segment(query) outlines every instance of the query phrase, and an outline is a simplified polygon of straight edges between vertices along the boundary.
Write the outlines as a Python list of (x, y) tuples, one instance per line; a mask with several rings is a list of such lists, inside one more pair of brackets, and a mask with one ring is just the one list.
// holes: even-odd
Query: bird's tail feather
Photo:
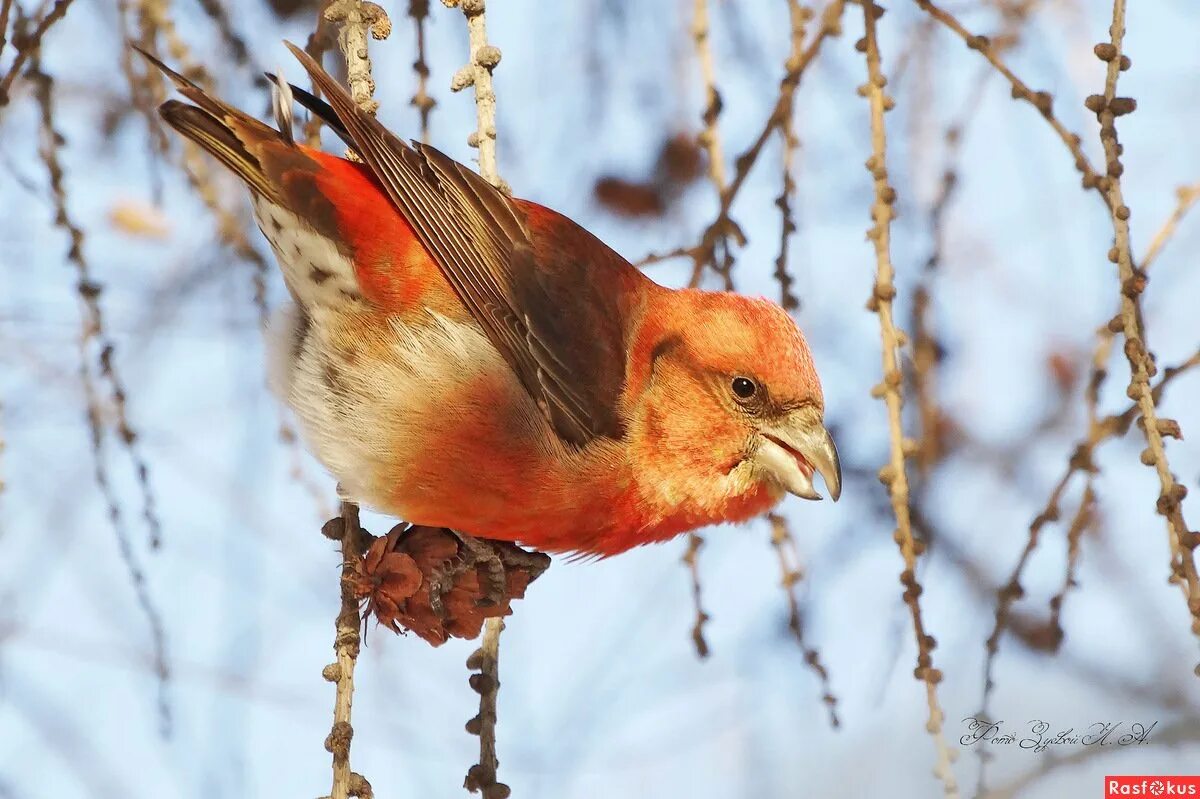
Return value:
[(212, 155), (261, 195), (271, 198), (276, 192), (264, 173), (259, 159), (252, 154), (244, 142), (226, 121), (218, 118), (202, 108), (174, 100), (168, 100), (160, 106), (159, 113), (171, 127)]
[(182, 94), (195, 105), (175, 100), (168, 100), (159, 107), (159, 112), (165, 122), (185, 137), (215, 157), (255, 191), (266, 198), (277, 201), (277, 191), (265, 173), (260, 159), (256, 153), (265, 144), (281, 144), (294, 147), (290, 132), (286, 135), (214, 97), (198, 85), (167, 66), (158, 59), (135, 45), (130, 45), (174, 82)]

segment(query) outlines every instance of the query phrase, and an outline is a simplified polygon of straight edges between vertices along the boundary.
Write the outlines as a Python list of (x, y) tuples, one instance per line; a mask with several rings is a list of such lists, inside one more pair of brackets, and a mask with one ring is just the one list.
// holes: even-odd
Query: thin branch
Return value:
[(222, 4), (221, 0), (197, 0), (202, 9), (212, 22), (220, 34), (225, 45), (225, 49), (239, 65), (245, 66), (250, 63), (250, 51), (246, 42), (234, 27), (228, 11)]
[[(792, 204), (796, 191), (796, 183), (793, 175), (795, 151), (799, 144), (795, 129), (794, 115), (789, 113), (785, 118), (780, 128), (783, 153), (781, 170), (783, 179), (781, 191), (774, 203), (780, 209), (781, 223), (779, 254), (776, 259), (774, 275), (780, 286), (780, 303), (787, 310), (797, 310), (801, 305), (792, 288), (794, 281), (788, 269), (788, 250), (790, 238), (797, 228)], [(791, 52), (796, 57), (803, 53), (806, 26), (812, 16), (812, 11), (796, 0), (788, 0)]]
[(467, 732), (480, 737), (480, 753), (478, 762), (469, 768), (463, 786), (473, 793), (480, 792), (485, 799), (507, 799), (511, 791), (507, 785), (497, 781), (499, 763), (497, 755), (495, 731), (499, 683), (499, 638), (504, 626), (501, 618), (489, 618), (485, 623), (481, 644), (466, 661), (467, 668), (474, 672), (469, 679), (469, 684), (480, 696), (478, 714), (466, 723)]
[(323, 18), (332, 23), (340, 23), (338, 42), (346, 61), (348, 81), (352, 98), (359, 107), (374, 115), (380, 104), (373, 99), (375, 87), (367, 45), (368, 32), (375, 40), (384, 40), (390, 35), (391, 22), (383, 8), (376, 4), (365, 0), (336, 0), (323, 11)]
[[(705, 106), (701, 116), (704, 126), (697, 138), (697, 142), (706, 152), (708, 159), (708, 175), (717, 192), (718, 197), (722, 196), (727, 188), (723, 150), (718, 122), (722, 107), (722, 98), (716, 86), (716, 74), (710, 39), (710, 28), (708, 16), (708, 0), (694, 0), (693, 20), (691, 30), (705, 92)], [(693, 271), (689, 285), (694, 287), (699, 285), (706, 267), (712, 267), (721, 277), (726, 290), (733, 290), (732, 271), (734, 260), (727, 235), (721, 235), (711, 247), (696, 250), (692, 253)], [(735, 231), (740, 243), (745, 243), (740, 230)], [(734, 232), (736, 226), (730, 225), (724, 233)], [(723, 253), (719, 260), (716, 253), (718, 245)]]
[(450, 88), (454, 93), (473, 85), (477, 119), (477, 128), (468, 138), (468, 145), (479, 150), (479, 173), (494, 185), (509, 193), (508, 188), (499, 176), (496, 155), (496, 100), (492, 80), (492, 72), (501, 60), (501, 51), (487, 41), (485, 5), (484, 0), (442, 0), (448, 8), (458, 7), (466, 19), (469, 41), (469, 52), (468, 63), (459, 69), (452, 78)]
[(1067, 563), (1062, 584), (1059, 590), (1050, 600), (1050, 617), (1048, 625), (1051, 631), (1056, 649), (1065, 636), (1061, 623), (1062, 609), (1068, 590), (1077, 587), (1076, 576), (1080, 554), (1080, 547), (1082, 536), (1095, 522), (1096, 497), (1090, 476), (1080, 503), (1067, 531)]
[(1053, 112), (1053, 98), (1049, 92), (1033, 90), (1013, 72), (1001, 58), (998, 50), (986, 36), (972, 34), (950, 13), (928, 0), (914, 0), (919, 7), (961, 38), (968, 48), (978, 52), (999, 72), (1009, 81), (1012, 98), (1026, 101), (1036, 108), (1053, 129), (1073, 157), (1075, 166), (1082, 176), (1082, 184), (1085, 189), (1096, 189), (1108, 203), (1108, 198), (1100, 188), (1101, 177), (1088, 160), (1081, 147), (1081, 138), (1066, 127)]
[[(167, 695), (169, 676), (164, 627), (161, 614), (150, 594), (144, 571), (136, 555), (124, 522), (116, 492), (109, 479), (106, 454), (106, 417), (115, 416), (116, 429), (133, 460), (143, 494), (144, 512), (151, 525), (151, 546), (157, 546), (158, 524), (146, 465), (133, 448), (134, 434), (125, 415), (125, 392), (112, 359), (113, 346), (106, 333), (99, 298), (103, 287), (93, 279), (84, 250), (84, 232), (72, 218), (68, 208), (64, 173), (59, 152), (65, 140), (54, 124), (53, 79), (41, 70), (40, 58), (35, 52), (28, 71), (40, 111), (40, 155), (47, 171), (55, 213), (55, 224), (66, 233), (70, 241), (67, 258), (75, 268), (82, 319), (78, 343), (80, 380), (83, 388), (94, 464), (94, 478), (105, 502), (120, 554), (133, 587), (137, 603), (149, 626), (158, 686), (158, 710), (161, 734), (165, 737), (170, 734), (172, 722)], [(96, 379), (97, 368), (108, 383), (111, 397), (108, 408), (102, 406)], [(94, 356), (99, 363), (96, 368), (91, 362)]]
[(1161, 253), (1165, 246), (1175, 234), (1179, 225), (1200, 199), (1200, 182), (1178, 187), (1176, 191), (1177, 203), (1171, 214), (1154, 236), (1147, 250), (1143, 255), (1140, 263), (1143, 270), (1148, 270)]
[(354, 589), (354, 580), (365, 551), (364, 536), (359, 523), (358, 507), (351, 502), (342, 502), (340, 516), (329, 521), (322, 530), (326, 536), (340, 541), (342, 556), (340, 588), (341, 602), (336, 622), (335, 661), (324, 668), (322, 677), (335, 684), (334, 720), (324, 748), (332, 754), (332, 789), (327, 799), (372, 798), (371, 784), (361, 775), (352, 771), (349, 756), (353, 736), (352, 707), (354, 688), (354, 672), (361, 645), (361, 621), (359, 601)]
[(898, 359), (903, 336), (893, 322), (893, 302), (896, 292), (890, 249), (890, 233), (896, 193), (889, 183), (886, 158), (886, 130), (884, 115), (895, 103), (884, 91), (887, 81), (882, 72), (875, 23), (884, 11), (871, 0), (863, 0), (865, 35), (855, 47), (865, 53), (868, 79), (858, 92), (869, 100), (872, 152), (866, 164), (874, 180), (875, 197), (871, 212), (874, 225), (868, 230), (868, 237), (873, 242), (876, 260), (876, 282), (868, 307), (878, 315), (881, 335), (883, 379), (872, 394), (885, 400), (887, 409), (890, 444), (890, 462), (880, 470), (880, 480), (887, 486), (897, 526), (894, 534), (905, 564), (900, 579), (904, 589), (904, 600), (909, 607), (918, 651), (915, 677), (925, 683), (929, 714), (926, 728), (933, 739), (937, 755), (935, 771), (948, 797), (958, 797), (958, 790), (952, 766), (954, 756), (947, 744), (943, 732), (944, 714), (939, 704), (937, 686), (943, 675), (932, 663), (933, 637), (926, 633), (919, 599), (922, 589), (916, 575), (916, 559), (925, 546), (914, 538), (909, 505), (909, 487), (904, 460), (916, 444), (905, 440), (902, 423), (902, 376)]
[(14, 0), (0, 0), (0, 55), (3, 55), (4, 48), (7, 43), (7, 33), (11, 12), (13, 6)]
[(804, 632), (803, 621), (796, 593), (796, 586), (803, 578), (803, 572), (799, 564), (799, 555), (795, 541), (784, 517), (776, 513), (770, 513), (768, 518), (772, 531), (771, 542), (779, 560), (782, 586), (788, 599), (789, 611), (789, 630), (803, 653), (805, 662), (816, 675), (822, 690), (822, 701), (827, 707), (831, 728), (840, 728), (840, 722), (837, 712), (837, 698), (832, 692), (828, 671), (821, 661), (819, 651), (808, 644)]
[[(317, 12), (317, 20), (313, 33), (309, 35), (305, 45), (305, 52), (317, 62), (322, 63), (326, 52), (334, 46), (334, 38), (331, 32), (332, 25), (325, 15), (326, 10), (334, 0), (322, 0)], [(303, 128), (303, 134), (307, 145), (315, 149), (319, 149), (321, 145), (320, 133), (323, 123), (319, 116), (311, 113)], [(310, 90), (315, 97), (320, 97), (320, 91), (315, 82), (310, 80)]]
[(721, 96), (716, 84), (715, 66), (710, 39), (710, 27), (708, 15), (708, 0), (694, 0), (692, 25), (691, 30), (700, 67), (705, 94), (705, 106), (701, 117), (705, 126), (697, 138), (698, 144), (706, 151), (708, 158), (708, 174), (719, 195), (726, 190), (726, 178), (722, 143), (718, 121), (723, 105)]
[[(326, 742), (326, 749), (331, 752), (333, 776), (330, 799), (372, 798), (372, 789), (365, 777), (352, 771), (349, 758), (353, 731), (351, 714), (354, 688), (354, 672), (361, 644), (359, 602), (354, 585), (365, 550), (365, 536), (360, 526), (358, 506), (345, 500), (341, 506), (340, 525), (334, 520), (327, 524), (324, 532), (329, 537), (340, 538), (342, 557), (340, 588), (341, 604), (336, 623), (337, 634), (335, 641), (336, 662), (326, 667), (322, 675), (336, 685), (333, 726)], [(358, 106), (373, 115), (379, 104), (373, 100), (374, 84), (367, 47), (368, 31), (376, 40), (387, 38), (391, 26), (385, 12), (378, 5), (360, 0), (337, 0), (324, 9), (323, 18), (333, 24), (341, 23), (338, 41), (346, 62), (351, 94)]]
[(1157, 370), (1153, 356), (1146, 344), (1139, 299), (1148, 281), (1145, 271), (1134, 265), (1130, 242), (1129, 209), (1124, 200), (1121, 182), (1123, 167), (1115, 121), (1117, 117), (1134, 111), (1137, 103), (1131, 98), (1116, 95), (1119, 74), (1132, 64), (1122, 51), (1125, 28), (1125, 0), (1114, 0), (1110, 42), (1098, 44), (1094, 52), (1107, 66), (1104, 94), (1088, 96), (1086, 106), (1096, 114), (1101, 126), (1100, 136), (1106, 157), (1106, 176), (1100, 185), (1108, 200), (1114, 231), (1114, 246), (1108, 256), (1117, 264), (1120, 283), (1120, 319), (1125, 342), (1123, 349), (1131, 372), (1127, 395), (1137, 402), (1141, 415), (1138, 423), (1148, 444), (1141, 456), (1142, 463), (1155, 469), (1160, 485), (1156, 511), (1166, 519), (1172, 552), (1170, 580), (1184, 589), (1194, 634), (1200, 638), (1200, 580), (1194, 554), (1200, 535), (1190, 530), (1183, 515), (1182, 501), (1187, 491), (1171, 472), (1164, 444), (1164, 437), (1183, 438), (1178, 423), (1173, 420), (1159, 417), (1150, 382)]
[[(501, 50), (487, 42), (485, 0), (442, 0), (447, 8), (459, 7), (466, 20), (469, 42), (468, 62), (456, 72), (451, 81), (451, 90), (456, 92), (473, 85), (478, 128), (468, 137), (468, 144), (479, 149), (479, 171), (481, 176), (506, 193), (511, 191), (499, 175), (496, 156), (496, 99), (492, 84), (492, 72), (501, 60)], [(480, 695), (479, 713), (467, 724), (467, 729), (480, 737), (480, 758), (468, 771), (463, 785), (471, 792), (479, 792), (487, 799), (505, 799), (510, 793), (509, 786), (497, 781), (498, 765), (495, 731), (499, 682), (499, 643), (504, 624), (501, 618), (488, 618), (485, 624), (480, 648), (467, 661), (468, 668), (479, 671), (470, 678), (471, 685)]]
[(806, 70), (815, 58), (826, 40), (841, 33), (841, 20), (846, 0), (832, 0), (821, 15), (821, 24), (808, 47), (801, 52), (790, 54), (785, 64), (785, 74), (781, 81), (779, 96), (759, 134), (751, 146), (736, 158), (734, 177), (722, 193), (720, 206), (716, 218), (704, 231), (698, 244), (688, 247), (682, 247), (663, 254), (650, 254), (636, 264), (642, 266), (684, 256), (710, 263), (713, 259), (716, 247), (723, 241), (729, 246), (729, 240), (743, 247), (746, 242), (745, 235), (730, 215), (732, 205), (771, 136), (783, 126), (792, 113), (796, 91)]
[[(993, 669), (1001, 637), (1008, 628), (1012, 605), (1025, 594), (1020, 579), (1029, 560), (1039, 541), (1040, 533), (1045, 525), (1060, 518), (1060, 501), (1075, 473), (1084, 472), (1090, 476), (1096, 472), (1094, 457), (1096, 449), (1107, 441), (1125, 434), (1133, 423), (1139, 411), (1139, 404), (1133, 403), (1122, 413), (1104, 417), (1092, 423), (1085, 437), (1077, 442), (1064, 473), (1056, 484), (1043, 509), (1031, 523), (1024, 548), (1007, 580), (997, 593), (997, 603), (993, 627), (987, 639), (984, 669), (984, 688), (979, 717), (989, 718), (989, 705), (994, 684)], [(1176, 366), (1167, 368), (1151, 392), (1156, 403), (1167, 387), (1175, 378), (1200, 365), (1200, 348), (1190, 358)]]
[(428, 92), (428, 84), (430, 73), (426, 55), (426, 33), (425, 26), (429, 13), (429, 0), (410, 0), (408, 14), (412, 18), (416, 45), (416, 57), (413, 63), (413, 69), (417, 79), (417, 88), (409, 103), (417, 109), (420, 115), (421, 137), (423, 143), (430, 143), (430, 115), (437, 103)]
[(691, 635), (698, 657), (705, 658), (709, 655), (710, 650), (704, 635), (703, 627), (712, 617), (703, 609), (702, 598), (702, 587), (699, 574), (699, 567), (698, 554), (704, 543), (703, 538), (694, 532), (690, 532), (687, 537), (687, 547), (681, 561), (687, 566), (690, 576), (695, 620), (692, 628)]
[[(50, 28), (64, 17), (73, 0), (57, 0), (50, 10), (27, 36), (14, 34), (13, 41), (17, 49), (15, 58), (8, 70), (0, 79), (0, 108), (10, 103), (10, 91), (13, 83), (22, 70), (26, 61), (39, 50), (43, 37)], [(6, 2), (0, 13), (0, 22), (6, 23), (11, 4)], [(0, 38), (3, 34), (3, 25), (0, 25)]]

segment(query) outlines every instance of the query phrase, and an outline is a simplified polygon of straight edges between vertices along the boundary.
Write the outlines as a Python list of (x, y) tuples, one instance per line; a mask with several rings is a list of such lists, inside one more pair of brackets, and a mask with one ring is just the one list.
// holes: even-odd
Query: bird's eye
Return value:
[(755, 382), (748, 378), (739, 376), (734, 378), (731, 385), (732, 390), (737, 397), (741, 399), (748, 399), (754, 396), (758, 388)]

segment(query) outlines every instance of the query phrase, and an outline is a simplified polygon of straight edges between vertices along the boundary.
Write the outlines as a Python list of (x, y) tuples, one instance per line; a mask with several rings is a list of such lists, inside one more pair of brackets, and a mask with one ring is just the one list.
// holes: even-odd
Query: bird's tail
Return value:
[(263, 146), (271, 144), (293, 146), (290, 90), (285, 88), (288, 84), (276, 81), (276, 90), (284, 95), (276, 101), (276, 116), (280, 129), (274, 129), (211, 95), (198, 85), (170, 68), (146, 51), (131, 45), (154, 66), (173, 81), (181, 93), (194, 104), (173, 100), (166, 101), (159, 108), (160, 115), (168, 125), (215, 157), (238, 176), (253, 190), (264, 197), (275, 200), (278, 192), (266, 174), (259, 154)]

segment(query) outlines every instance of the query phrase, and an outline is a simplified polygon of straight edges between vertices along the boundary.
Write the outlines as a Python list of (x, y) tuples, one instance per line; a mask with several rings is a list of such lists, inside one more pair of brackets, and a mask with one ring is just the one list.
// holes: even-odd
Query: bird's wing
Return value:
[[(564, 441), (580, 446), (597, 437), (621, 438), (625, 430), (617, 406), (624, 380), (625, 346), (618, 293), (637, 271), (601, 244), (597, 253), (604, 262), (598, 270), (590, 264), (562, 263), (571, 251), (560, 246), (533, 243), (525, 210), (471, 170), (431, 147), (403, 142), (355, 104), (348, 92), (300, 48), (287, 44), (329, 102), (357, 151), (466, 306)], [(591, 245), (600, 243), (580, 229), (569, 232), (576, 240), (561, 242), (566, 248), (586, 238)]]

